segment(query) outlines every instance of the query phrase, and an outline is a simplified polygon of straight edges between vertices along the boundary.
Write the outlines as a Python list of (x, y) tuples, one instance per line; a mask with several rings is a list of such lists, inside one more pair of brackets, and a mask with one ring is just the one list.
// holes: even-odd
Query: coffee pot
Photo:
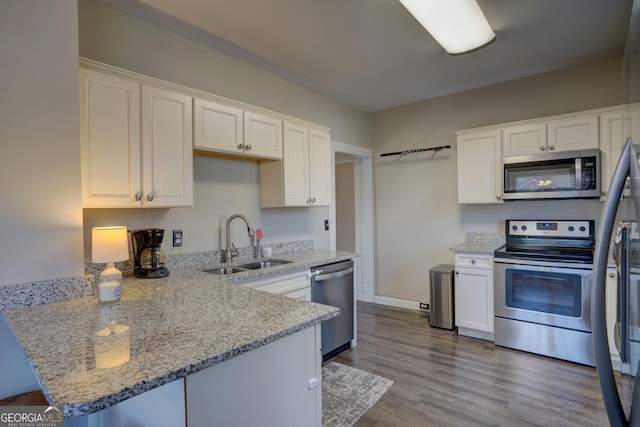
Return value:
[(164, 229), (159, 229), (151, 228), (131, 232), (134, 257), (134, 276), (142, 278), (159, 278), (168, 276), (169, 272), (165, 265), (165, 256), (164, 252), (160, 246), (164, 236)]

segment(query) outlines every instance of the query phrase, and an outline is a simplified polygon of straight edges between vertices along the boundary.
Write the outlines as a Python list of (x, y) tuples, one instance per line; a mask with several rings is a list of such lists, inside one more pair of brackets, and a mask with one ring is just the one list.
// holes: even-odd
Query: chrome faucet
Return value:
[(240, 214), (234, 214), (227, 219), (226, 224), (226, 249), (224, 253), (225, 255), (223, 261), (228, 263), (232, 262), (232, 257), (240, 254), (234, 244), (230, 240), (230, 225), (233, 219), (238, 218), (243, 219), (247, 226), (248, 236), (252, 238), (255, 236), (255, 232), (248, 219), (244, 215)]

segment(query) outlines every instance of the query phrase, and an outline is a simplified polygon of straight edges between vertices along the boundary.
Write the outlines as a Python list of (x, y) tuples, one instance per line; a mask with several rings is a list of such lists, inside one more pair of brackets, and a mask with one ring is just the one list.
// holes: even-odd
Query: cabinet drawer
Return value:
[(463, 267), (488, 268), (492, 268), (493, 262), (493, 257), (488, 255), (468, 254), (456, 254), (455, 261), (455, 267)]
[(277, 294), (284, 294), (306, 288), (310, 288), (310, 279), (308, 273), (308, 269), (291, 273), (280, 274), (254, 280), (239, 283), (239, 285)]

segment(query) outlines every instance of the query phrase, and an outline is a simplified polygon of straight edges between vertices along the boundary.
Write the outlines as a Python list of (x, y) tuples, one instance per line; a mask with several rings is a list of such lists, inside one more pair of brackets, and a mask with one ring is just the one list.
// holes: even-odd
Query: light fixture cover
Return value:
[(118, 226), (114, 227), (96, 227), (92, 228), (92, 261), (95, 263), (106, 263), (118, 261), (123, 261), (129, 259), (128, 247), (127, 230), (127, 226)]
[(471, 51), (488, 44), (494, 40), (496, 36), (475, 0), (399, 0), (404, 6), (449, 54), (459, 54)]

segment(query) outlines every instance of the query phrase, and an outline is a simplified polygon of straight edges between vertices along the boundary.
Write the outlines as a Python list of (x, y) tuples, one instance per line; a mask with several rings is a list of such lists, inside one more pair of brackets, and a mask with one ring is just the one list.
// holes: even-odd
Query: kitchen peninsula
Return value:
[[(291, 263), (270, 268), (224, 276), (203, 272), (213, 264), (172, 269), (169, 277), (153, 280), (125, 277), (121, 301), (110, 304), (98, 304), (95, 296), (80, 298), (5, 311), (4, 315), (25, 354), (44, 393), (51, 404), (64, 406), (65, 425), (94, 425), (98, 420), (110, 425), (133, 413), (147, 421), (153, 416), (153, 425), (185, 425), (187, 415), (190, 425), (200, 425), (199, 420), (211, 420), (212, 413), (221, 420), (259, 419), (261, 425), (277, 425), (285, 420), (307, 420), (301, 425), (321, 425), (320, 386), (320, 323), (340, 314), (337, 308), (299, 300), (240, 286), (234, 282), (308, 268), (324, 262), (351, 258), (354, 254), (319, 251), (311, 251), (290, 258)], [(282, 410), (269, 410), (272, 402), (280, 402)]]

